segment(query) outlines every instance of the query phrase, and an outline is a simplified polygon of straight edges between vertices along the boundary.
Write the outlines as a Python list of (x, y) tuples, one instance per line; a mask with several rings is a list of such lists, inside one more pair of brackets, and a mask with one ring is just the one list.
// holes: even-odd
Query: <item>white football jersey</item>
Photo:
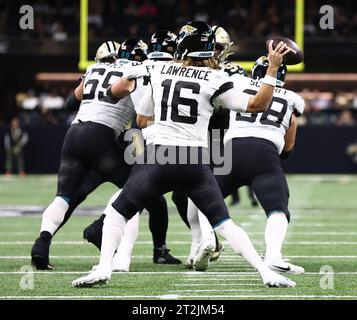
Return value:
[(135, 106), (139, 105), (145, 90), (145, 84), (148, 84), (148, 79), (141, 76), (137, 76), (135, 90), (129, 95), (121, 99), (117, 102), (113, 102), (106, 94), (108, 87), (114, 83), (118, 78), (123, 77), (129, 78), (133, 68), (142, 63), (122, 59), (122, 60), (114, 64), (104, 63), (97, 63), (88, 67), (83, 80), (84, 81), (83, 98), (78, 112), (72, 124), (80, 122), (90, 121), (106, 125), (111, 128), (119, 135), (136, 115)]
[[(230, 112), (230, 121), (229, 128), (224, 138), (224, 143), (236, 137), (255, 137), (269, 140), (275, 144), (280, 155), (285, 143), (284, 138), (286, 132), (290, 125), (291, 116), (294, 112), (298, 116), (302, 114), (305, 106), (304, 100), (298, 95), (292, 91), (281, 88), (276, 88), (271, 102), (267, 110), (263, 113), (252, 113)], [(261, 86), (261, 81), (252, 79), (247, 77), (239, 76), (231, 76), (235, 86), (239, 87), (245, 92), (251, 95), (255, 95)]]
[(155, 131), (154, 144), (164, 145), (185, 146), (207, 147), (207, 135), (209, 120), (212, 114), (214, 107), (221, 106), (236, 110), (245, 111), (249, 100), (249, 95), (245, 94), (233, 87), (233, 84), (228, 75), (220, 70), (216, 70), (205, 67), (185, 67), (178, 62), (167, 62), (155, 63), (150, 71), (150, 84), (147, 88), (144, 98), (137, 112), (144, 116), (154, 116), (155, 124)]

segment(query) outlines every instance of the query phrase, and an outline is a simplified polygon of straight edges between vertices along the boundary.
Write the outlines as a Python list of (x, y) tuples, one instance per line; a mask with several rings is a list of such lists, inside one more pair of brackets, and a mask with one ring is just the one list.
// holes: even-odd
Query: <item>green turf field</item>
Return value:
[[(289, 277), (297, 282), (296, 288), (276, 289), (268, 289), (263, 286), (256, 272), (226, 245), (226, 249), (218, 261), (210, 265), (209, 271), (202, 273), (189, 271), (183, 266), (171, 266), (153, 265), (152, 260), (152, 246), (146, 213), (142, 216), (138, 241), (136, 245), (130, 273), (114, 274), (110, 285), (88, 289), (71, 288), (71, 281), (87, 272), (98, 260), (98, 251), (92, 246), (81, 239), (82, 230), (95, 218), (82, 213), (95, 213), (98, 207), (98, 214), (115, 189), (109, 184), (104, 185), (91, 195), (82, 206), (79, 215), (73, 217), (54, 239), (51, 251), (52, 261), (57, 270), (31, 273), (29, 255), (33, 240), (37, 237), (41, 219), (40, 214), (43, 207), (51, 201), (56, 187), (56, 176), (29, 176), (25, 178), (10, 177), (0, 177), (0, 299), (184, 299), (357, 299), (357, 176), (292, 175), (288, 177), (291, 195), (290, 207), (292, 218), (283, 254), (292, 261), (305, 267), (306, 274)], [(264, 236), (265, 216), (261, 209), (251, 208), (245, 190), (241, 190), (242, 203), (228, 209), (235, 221), (245, 228), (259, 252), (264, 253)], [(175, 208), (169, 199), (170, 216), (169, 220), (168, 243), (174, 255), (184, 260), (189, 249), (190, 233), (180, 220)], [(21, 215), (23, 211), (39, 212), (37, 215), (31, 214)]]

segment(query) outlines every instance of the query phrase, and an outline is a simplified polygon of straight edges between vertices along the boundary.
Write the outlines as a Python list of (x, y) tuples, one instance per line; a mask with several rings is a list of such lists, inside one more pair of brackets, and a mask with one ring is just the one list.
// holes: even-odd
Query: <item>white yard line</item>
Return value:
[[(286, 245), (357, 245), (357, 241), (287, 241), (283, 243)], [(56, 241), (51, 244), (56, 245), (88, 245), (88, 242), (80, 241)], [(0, 241), (0, 245), (32, 245), (34, 241)], [(170, 244), (182, 244), (186, 245), (191, 244), (191, 241), (170, 241)], [(152, 245), (152, 241), (137, 241), (136, 244), (141, 245)], [(261, 241), (253, 241), (255, 245), (265, 245), (265, 242)]]
[(238, 298), (255, 299), (273, 299), (277, 298), (296, 299), (357, 299), (357, 296), (353, 295), (254, 295), (187, 295), (169, 294), (171, 295), (112, 295), (102, 296), (104, 295), (97, 296), (93, 295), (73, 296), (32, 296), (0, 296), (0, 300), (12, 300), (16, 299), (37, 300), (45, 300), (49, 299), (60, 300), (74, 299), (79, 300), (106, 299), (159, 299), (163, 300), (188, 299), (197, 298), (202, 299), (233, 298), (240, 299)]
[[(215, 288), (217, 286), (261, 286), (262, 284), (241, 283), (233, 283), (235, 284), (229, 283), (216, 283), (214, 284)], [(174, 284), (174, 286), (179, 287), (193, 287), (206, 286), (210, 286), (213, 284), (201, 283), (193, 283), (195, 284), (189, 283), (182, 283), (178, 284)], [(249, 281), (251, 281), (250, 279)], [(260, 281), (261, 283), (261, 280)]]
[[(310, 256), (304, 255), (291, 255), (287, 256), (284, 256), (284, 258), (295, 259), (353, 259), (357, 259), (357, 255), (350, 255), (332, 256), (314, 255)], [(218, 261), (218, 262), (229, 261), (236, 261), (237, 265), (238, 263), (246, 265), (248, 263), (241, 259), (238, 255), (233, 252), (228, 252), (230, 253), (223, 252)], [(49, 257), (52, 259), (94, 259), (99, 258), (99, 254), (97, 255), (86, 256), (82, 255), (63, 255), (59, 256), (55, 255)], [(31, 256), (21, 255), (17, 256), (0, 256), (0, 260), (3, 259), (31, 259)], [(153, 255), (135, 255), (131, 257), (134, 259), (151, 259)], [(175, 257), (182, 259), (188, 257), (183, 255), (178, 255)], [(215, 265), (215, 262), (212, 263)]]
[(87, 295), (79, 296), (81, 295), (63, 296), (19, 296), (0, 296), (0, 300), (12, 300), (16, 299), (37, 300), (45, 300), (49, 299), (60, 300), (74, 299), (78, 300), (107, 299), (164, 299), (162, 300), (189, 299), (195, 298), (202, 299), (219, 299), (231, 298), (240, 299), (244, 298), (249, 299), (274, 299), (278, 298), (287, 299), (357, 299), (357, 295), (254, 295), (186, 295), (170, 294), (168, 295), (110, 295), (106, 296), (100, 295)]

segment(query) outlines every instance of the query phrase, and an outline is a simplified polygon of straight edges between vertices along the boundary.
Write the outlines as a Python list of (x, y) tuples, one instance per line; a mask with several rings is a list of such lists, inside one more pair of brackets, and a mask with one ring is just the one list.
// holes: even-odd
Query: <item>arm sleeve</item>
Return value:
[(137, 114), (138, 114), (149, 117), (154, 115), (154, 108), (155, 106), (152, 95), (152, 88), (151, 84), (149, 85), (148, 85), (145, 91), (145, 93), (139, 105), (136, 110)]
[(227, 82), (222, 84), (218, 90), (212, 95), (211, 99), (211, 103), (215, 108), (220, 106), (234, 111), (246, 112), (248, 105), (250, 95), (242, 92), (239, 88), (235, 88), (233, 82)]

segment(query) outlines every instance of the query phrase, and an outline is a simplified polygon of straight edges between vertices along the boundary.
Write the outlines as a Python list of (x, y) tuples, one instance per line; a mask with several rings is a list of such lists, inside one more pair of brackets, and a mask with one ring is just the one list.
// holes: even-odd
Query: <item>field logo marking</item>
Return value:
[(333, 290), (334, 288), (334, 271), (332, 266), (328, 265), (322, 265), (320, 269), (320, 274), (324, 274), (323, 275), (320, 280), (320, 288), (324, 290)]
[(20, 272), (24, 272), (25, 273), (21, 278), (19, 284), (20, 288), (23, 290), (33, 290), (34, 288), (34, 271), (31, 265), (25, 265), (21, 267)]

